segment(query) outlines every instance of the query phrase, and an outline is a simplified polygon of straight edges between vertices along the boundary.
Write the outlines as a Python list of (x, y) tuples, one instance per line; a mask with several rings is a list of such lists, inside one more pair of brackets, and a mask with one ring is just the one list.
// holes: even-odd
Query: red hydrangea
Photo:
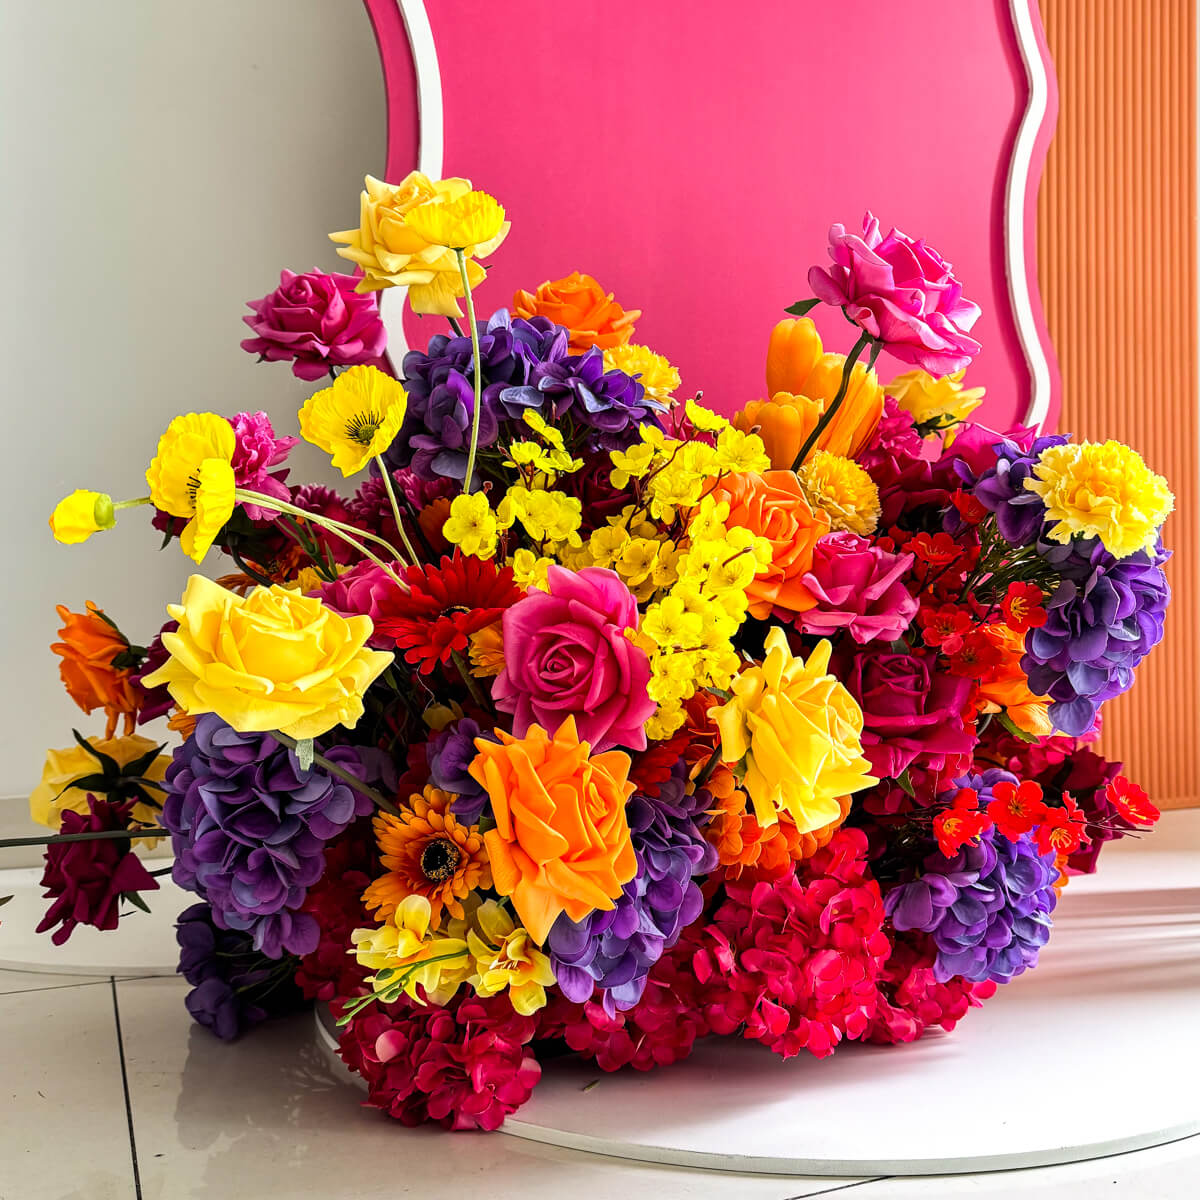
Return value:
[(934, 1026), (950, 1031), (970, 1008), (979, 1006), (997, 990), (995, 982), (972, 983), (957, 975), (941, 984), (934, 978), (933, 965), (937, 950), (928, 934), (919, 933), (896, 933), (892, 951), (882, 969), (879, 982), (880, 995), (878, 1009), (866, 1035), (866, 1040), (882, 1044), (913, 1042)]
[(884, 911), (879, 885), (870, 877), (866, 861), (867, 837), (860, 829), (841, 829), (827, 846), (783, 878), (768, 881), (726, 883), (727, 896), (703, 931), (692, 963), (702, 987), (706, 1015), (713, 1032), (729, 1034), (741, 1029), (745, 1037), (760, 1041), (785, 1058), (805, 1049), (820, 1058), (829, 1055), (843, 1038), (862, 1038), (878, 1009), (878, 976), (891, 948), (883, 929)]
[(495, 1129), (528, 1099), (540, 1076), (540, 1067), (528, 1047), (536, 1028), (535, 1019), (517, 1014), (504, 994), (484, 999), (465, 989), (444, 1008), (420, 1005), (406, 999), (392, 1005), (370, 1009), (355, 1017), (340, 1035), (339, 1054), (349, 1067), (362, 1075), (368, 1084), (368, 1104), (409, 1126), (434, 1121), (450, 1129)]

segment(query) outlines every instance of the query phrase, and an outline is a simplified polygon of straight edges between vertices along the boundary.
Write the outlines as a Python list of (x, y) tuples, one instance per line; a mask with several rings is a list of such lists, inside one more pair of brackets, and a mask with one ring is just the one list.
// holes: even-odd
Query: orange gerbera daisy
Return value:
[(399, 817), (384, 813), (376, 815), (373, 825), (383, 864), (389, 873), (375, 880), (364, 893), (362, 901), (382, 919), (389, 918), (406, 896), (417, 894), (428, 898), (432, 909), (431, 927), (437, 928), (443, 908), (452, 916), (462, 919), (465, 914), (461, 902), (472, 890), (491, 886), (491, 870), (481, 834), (474, 827), (461, 825), (450, 810), (452, 795), (428, 785), (420, 795), (412, 795)]
[(757, 879), (773, 879), (786, 874), (793, 862), (808, 858), (828, 843), (849, 812), (851, 803), (849, 796), (839, 798), (840, 818), (824, 827), (801, 835), (788, 814), (781, 813), (776, 824), (767, 827), (761, 826), (748, 806), (746, 793), (737, 787), (732, 771), (726, 766), (720, 764), (703, 787), (714, 797), (713, 815), (705, 829), (706, 839), (717, 848), (719, 864), (726, 868), (726, 877), (734, 881), (746, 873)]

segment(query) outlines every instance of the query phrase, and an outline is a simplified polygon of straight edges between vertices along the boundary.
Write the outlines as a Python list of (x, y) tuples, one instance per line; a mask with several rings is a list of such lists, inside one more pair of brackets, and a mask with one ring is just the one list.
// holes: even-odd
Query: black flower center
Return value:
[(370, 444), (382, 423), (382, 419), (378, 414), (371, 412), (363, 412), (355, 415), (348, 420), (346, 426), (346, 435), (353, 441), (365, 446)]
[(447, 880), (455, 874), (462, 859), (462, 854), (458, 846), (448, 838), (438, 838), (427, 843), (421, 852), (420, 863), (421, 871), (430, 881), (439, 882)]

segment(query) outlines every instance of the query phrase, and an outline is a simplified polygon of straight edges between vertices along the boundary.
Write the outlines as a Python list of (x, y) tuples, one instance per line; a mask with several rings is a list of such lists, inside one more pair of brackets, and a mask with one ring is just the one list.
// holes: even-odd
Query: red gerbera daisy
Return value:
[(1153, 825), (1161, 816), (1161, 812), (1149, 799), (1145, 791), (1122, 775), (1118, 776), (1106, 785), (1104, 796), (1107, 801), (1115, 807), (1120, 816), (1134, 825), (1147, 826)]
[(525, 594), (515, 583), (511, 567), (498, 568), (494, 562), (456, 553), (453, 558), (443, 557), (438, 566), (419, 564), (408, 568), (402, 575), (408, 594), (390, 596), (384, 613), (376, 623), (377, 631), (394, 640), (397, 650), (424, 675), (430, 673), (438, 663), (447, 664), (453, 653), (467, 651), (469, 635), (497, 620), (503, 612)]

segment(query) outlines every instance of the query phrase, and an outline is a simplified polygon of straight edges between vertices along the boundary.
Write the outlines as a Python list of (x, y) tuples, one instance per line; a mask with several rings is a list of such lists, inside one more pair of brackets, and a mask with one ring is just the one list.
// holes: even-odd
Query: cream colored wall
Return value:
[[(26, 825), (23, 796), (38, 778), (45, 746), (70, 744), (70, 727), (102, 732), (102, 717), (85, 718), (63, 694), (48, 643), (55, 639), (57, 601), (79, 609), (88, 598), (104, 606), (134, 639), (152, 636), (188, 573), (177, 546), (160, 553), (144, 509), (126, 516), (117, 530), (77, 548), (54, 545), (45, 522), (54, 501), (77, 485), (131, 496), (144, 493), (143, 472), (162, 427), (178, 411), (265, 409), (281, 427), (294, 431), (294, 411), (309, 389), (281, 365), (259, 365), (240, 349), (242, 302), (270, 290), (281, 267), (332, 269), (338, 262), (324, 234), (355, 222), (362, 174), (383, 172), (386, 135), (382, 80), (369, 22), (358, 0), (64, 0), (0, 4), (0, 235), (4, 245), (0, 300), (0, 443), (5, 453), (0, 475), (0, 661), (4, 674), (0, 719), (0, 795), (23, 798), (0, 801), (0, 835)], [(317, 475), (315, 455), (298, 459), (305, 478)]]

